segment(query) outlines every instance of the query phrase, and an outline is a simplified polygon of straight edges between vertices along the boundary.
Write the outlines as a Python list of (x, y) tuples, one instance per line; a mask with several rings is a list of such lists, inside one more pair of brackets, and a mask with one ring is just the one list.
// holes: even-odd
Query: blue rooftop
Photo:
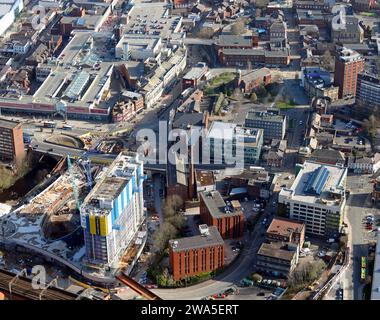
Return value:
[(311, 173), (306, 183), (306, 185), (304, 189), (304, 192), (309, 194), (316, 195), (320, 195), (329, 177), (329, 170), (324, 166), (320, 166), (322, 167), (319, 167)]

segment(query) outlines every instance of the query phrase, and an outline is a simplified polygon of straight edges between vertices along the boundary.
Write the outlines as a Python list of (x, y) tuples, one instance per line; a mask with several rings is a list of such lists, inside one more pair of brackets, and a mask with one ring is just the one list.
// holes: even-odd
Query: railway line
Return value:
[(11, 272), (4, 270), (0, 270), (0, 290), (8, 294), (10, 297), (15, 296), (22, 299), (33, 300), (76, 300), (78, 297), (78, 295), (55, 287), (49, 287), (45, 289), (34, 289), (32, 286), (32, 281), (24, 276), (18, 276)]

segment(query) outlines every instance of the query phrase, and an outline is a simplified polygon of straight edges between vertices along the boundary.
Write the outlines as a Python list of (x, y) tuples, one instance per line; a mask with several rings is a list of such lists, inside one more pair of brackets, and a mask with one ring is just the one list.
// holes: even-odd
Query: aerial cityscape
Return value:
[[(232, 314), (237, 300), (380, 300), (380, 2), (370, 0), (0, 0), (0, 300), (217, 300), (226, 302), (224, 312)], [(160, 314), (150, 308), (145, 314)]]

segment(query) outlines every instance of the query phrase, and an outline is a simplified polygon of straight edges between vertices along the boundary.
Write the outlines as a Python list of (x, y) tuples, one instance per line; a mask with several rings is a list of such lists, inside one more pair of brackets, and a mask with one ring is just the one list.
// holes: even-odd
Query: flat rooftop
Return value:
[(215, 185), (215, 180), (214, 173), (211, 171), (201, 170), (197, 170), (195, 171), (196, 177), (197, 184), (198, 182), (200, 186), (206, 186)]
[(289, 236), (294, 232), (300, 233), (304, 228), (305, 230), (305, 224), (287, 219), (281, 218), (274, 218), (269, 226), (267, 230), (267, 233), (276, 234), (283, 236)]
[[(139, 165), (137, 162), (136, 157), (122, 153), (120, 153), (114, 161), (104, 173), (84, 200), (82, 206), (83, 207), (89, 207), (92, 213), (107, 214), (112, 210), (107, 204), (112, 202), (122, 191), (128, 182), (135, 176), (137, 167)], [(105, 205), (100, 205), (99, 202), (105, 203)]]
[(12, 129), (16, 127), (21, 123), (17, 121), (7, 120), (9, 119), (7, 119), (0, 118), (0, 128)]
[(182, 16), (170, 16), (167, 2), (149, 2), (135, 1), (131, 9), (128, 13), (129, 21), (125, 28), (125, 34), (136, 34), (153, 35), (159, 37), (166, 38), (173, 33), (178, 32), (182, 22)]
[(285, 115), (281, 115), (263, 111), (264, 112), (256, 111), (249, 111), (247, 114), (246, 119), (251, 120), (258, 120), (276, 122), (283, 122), (285, 118)]
[(212, 247), (217, 246), (224, 246), (224, 242), (218, 230), (215, 226), (208, 227), (209, 235), (200, 235), (189, 237), (174, 239), (169, 241), (170, 246), (174, 252), (179, 252), (187, 250), (202, 248)]
[(284, 260), (287, 261), (291, 261), (294, 257), (295, 254), (297, 254), (296, 251), (289, 251), (285, 249), (281, 248), (281, 243), (262, 243), (259, 250), (258, 249), (257, 255), (265, 256), (267, 257)]
[(240, 210), (235, 209), (236, 207), (231, 204), (232, 205), (227, 205), (220, 194), (219, 191), (205, 191), (199, 193), (201, 199), (202, 199), (206, 206), (209, 212), (213, 218), (222, 218), (228, 216), (237, 216), (242, 215), (242, 211)]
[(341, 199), (344, 197), (345, 186), (345, 182), (347, 174), (347, 169), (340, 166), (328, 165), (310, 161), (305, 161), (295, 179), (295, 180), (290, 188), (282, 188), (279, 196), (288, 198), (290, 200), (313, 204), (317, 203), (334, 206), (340, 206), (342, 203)]

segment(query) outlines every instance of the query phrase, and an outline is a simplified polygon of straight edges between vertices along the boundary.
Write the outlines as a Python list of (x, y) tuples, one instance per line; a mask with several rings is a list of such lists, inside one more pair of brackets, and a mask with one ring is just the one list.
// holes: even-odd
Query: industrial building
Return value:
[(243, 233), (244, 219), (244, 215), (239, 201), (236, 200), (226, 203), (218, 191), (205, 191), (199, 193), (200, 203), (200, 215), (202, 222), (210, 226), (216, 226), (223, 239), (242, 237)]
[(0, 160), (6, 162), (12, 162), (16, 163), (22, 160), (24, 156), (25, 150), (24, 152), (23, 133), (21, 123), (4, 119), (0, 119)]
[(119, 267), (119, 260), (128, 248), (135, 245), (141, 245), (141, 243), (133, 242), (145, 218), (144, 214), (142, 185), (144, 180), (143, 169), (143, 164), (136, 154), (128, 154), (120, 153), (110, 167), (101, 176), (94, 187), (85, 199), (81, 207), (81, 224), (84, 230), (84, 234), (86, 251), (86, 257), (89, 264), (115, 268)]
[(298, 165), (298, 172), (295, 180), (290, 188), (282, 188), (279, 194), (279, 204), (282, 204), (284, 210), (291, 219), (304, 222), (306, 225), (306, 233), (321, 236), (328, 236), (333, 237), (338, 235), (341, 229), (344, 210), (346, 202), (345, 188), (347, 175), (347, 169), (340, 166), (328, 165), (315, 162), (305, 161), (304, 165)]
[(169, 243), (169, 256), (170, 266), (172, 270), (173, 277), (176, 281), (202, 273), (214, 271), (223, 267), (224, 263), (225, 250), (224, 249), (224, 242), (216, 227), (215, 226), (199, 225), (200, 235), (170, 240)]

